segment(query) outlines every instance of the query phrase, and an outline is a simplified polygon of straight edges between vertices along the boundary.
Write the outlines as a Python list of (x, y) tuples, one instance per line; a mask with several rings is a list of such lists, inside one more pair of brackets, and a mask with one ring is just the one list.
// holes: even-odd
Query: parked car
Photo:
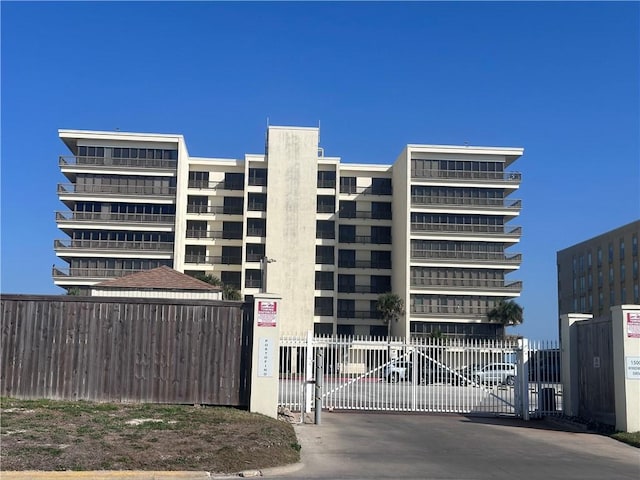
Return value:
[(470, 371), (468, 378), (472, 381), (481, 384), (491, 384), (514, 385), (517, 372), (516, 369), (516, 364), (510, 363), (490, 363)]
[(548, 349), (546, 350), (539, 350), (531, 353), (529, 357), (529, 364), (528, 368), (529, 372), (529, 381), (552, 383), (560, 383), (561, 363), (560, 353), (559, 349)]
[[(412, 381), (413, 377), (413, 366), (412, 362), (408, 361), (393, 361), (387, 365), (384, 369), (383, 374), (385, 380), (390, 383), (395, 383), (401, 381)], [(418, 380), (421, 382), (421, 379)]]

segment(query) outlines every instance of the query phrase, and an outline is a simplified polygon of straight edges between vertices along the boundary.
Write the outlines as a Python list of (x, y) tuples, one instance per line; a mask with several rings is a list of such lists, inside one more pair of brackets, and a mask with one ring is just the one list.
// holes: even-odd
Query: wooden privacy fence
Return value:
[(2, 395), (22, 398), (81, 399), (97, 401), (202, 404), (247, 406), (249, 396), (252, 314), (252, 306), (238, 302), (58, 296), (1, 295), (2, 330), (0, 344), (2, 351), (0, 390)]

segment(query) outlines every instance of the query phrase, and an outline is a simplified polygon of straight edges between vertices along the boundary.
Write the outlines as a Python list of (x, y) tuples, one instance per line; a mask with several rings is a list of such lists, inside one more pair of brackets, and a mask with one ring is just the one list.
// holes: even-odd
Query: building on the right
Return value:
[(592, 314), (595, 318), (609, 315), (611, 306), (640, 303), (640, 282), (638, 244), (640, 233), (640, 219), (628, 224), (579, 243), (557, 252), (558, 306), (559, 316), (571, 313)]

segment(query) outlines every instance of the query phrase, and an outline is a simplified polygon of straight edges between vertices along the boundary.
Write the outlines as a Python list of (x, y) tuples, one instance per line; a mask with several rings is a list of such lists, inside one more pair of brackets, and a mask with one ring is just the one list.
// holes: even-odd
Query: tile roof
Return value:
[(149, 270), (135, 273), (114, 279), (109, 280), (96, 284), (91, 288), (127, 288), (175, 290), (221, 291), (221, 287), (215, 286), (185, 274), (179, 272), (167, 266), (162, 266)]

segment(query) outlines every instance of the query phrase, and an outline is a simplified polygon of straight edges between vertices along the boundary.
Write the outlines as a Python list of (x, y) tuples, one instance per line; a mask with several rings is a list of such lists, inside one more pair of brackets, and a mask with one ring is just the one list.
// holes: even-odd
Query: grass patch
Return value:
[(635, 447), (640, 448), (640, 431), (636, 432), (618, 432), (611, 435), (611, 437), (619, 441), (623, 442)]
[(284, 465), (298, 461), (300, 448), (292, 426), (288, 423), (233, 408), (145, 404), (110, 404), (81, 401), (21, 400), (2, 397), (0, 401), (0, 415), (2, 419), (0, 460), (3, 471), (20, 470), (202, 470), (214, 473), (234, 473), (248, 469), (260, 469)]

